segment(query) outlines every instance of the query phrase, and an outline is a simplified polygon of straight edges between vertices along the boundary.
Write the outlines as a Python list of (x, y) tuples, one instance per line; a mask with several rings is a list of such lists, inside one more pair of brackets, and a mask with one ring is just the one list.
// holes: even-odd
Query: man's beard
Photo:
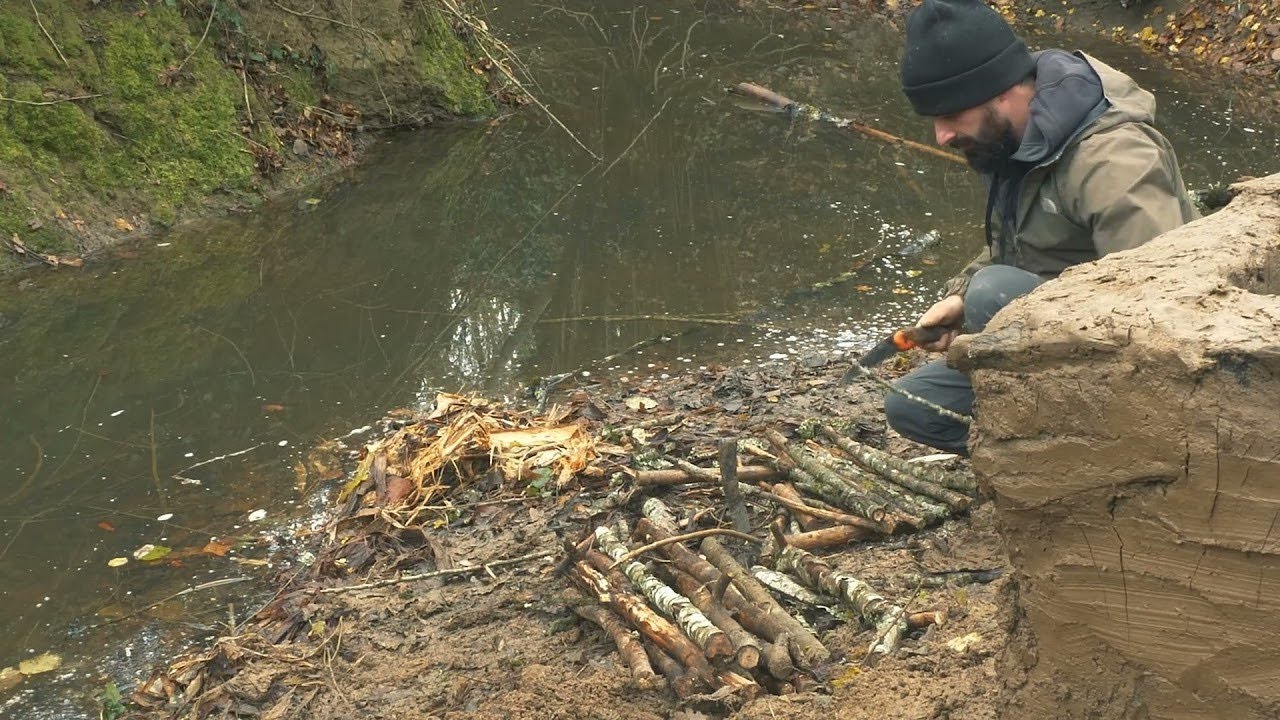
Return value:
[(957, 136), (948, 144), (963, 153), (969, 165), (979, 173), (990, 174), (999, 174), (1009, 166), (1010, 159), (1020, 146), (1021, 142), (1016, 136), (1011, 122), (997, 114), (993, 108), (987, 107), (983, 123), (975, 136)]

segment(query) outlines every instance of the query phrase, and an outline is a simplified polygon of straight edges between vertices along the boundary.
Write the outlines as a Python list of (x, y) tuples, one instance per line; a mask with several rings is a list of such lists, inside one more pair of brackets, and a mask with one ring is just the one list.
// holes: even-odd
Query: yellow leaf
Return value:
[(15, 687), (23, 681), (23, 675), (16, 667), (6, 667), (0, 670), (0, 692), (4, 692)]
[(17, 669), (24, 675), (28, 676), (46, 673), (56, 670), (61, 666), (62, 660), (59, 655), (52, 653), (45, 653), (36, 657), (20, 662)]
[(1034, 15), (1038, 18), (1044, 16), (1046, 12), (1042, 9), (1037, 9)]
[(121, 217), (117, 217), (114, 222), (116, 229), (125, 232), (131, 232), (135, 230), (135, 227), (127, 220)]
[(627, 407), (635, 411), (647, 411), (656, 408), (659, 403), (647, 397), (630, 397), (624, 401)]
[(133, 554), (134, 558), (140, 561), (153, 561), (158, 560), (166, 556), (171, 552), (171, 548), (162, 545), (146, 544), (136, 550)]
[(874, 289), (872, 286), (863, 284), (865, 285), (859, 285), (854, 288), (859, 292), (869, 292)]
[(900, 287), (896, 287), (892, 289), (893, 294), (904, 295), (909, 295), (914, 292), (906, 288)]
[(117, 557), (113, 558), (107, 562), (108, 567), (115, 568), (123, 566), (128, 563), (128, 557)]

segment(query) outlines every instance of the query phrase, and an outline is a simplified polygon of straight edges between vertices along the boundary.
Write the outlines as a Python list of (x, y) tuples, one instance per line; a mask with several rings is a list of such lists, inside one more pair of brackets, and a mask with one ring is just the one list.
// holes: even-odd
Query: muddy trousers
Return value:
[[(1011, 266), (993, 265), (981, 269), (974, 276), (964, 297), (965, 333), (980, 333), (996, 313), (1014, 299), (1028, 293), (1044, 281), (1037, 275)], [(901, 435), (911, 440), (944, 451), (968, 455), (968, 426), (940, 415), (926, 406), (896, 394), (888, 394), (885, 399), (885, 411), (888, 424)], [(946, 360), (938, 360), (918, 368), (895, 383), (899, 388), (961, 414), (971, 415), (974, 402), (973, 387), (966, 375), (946, 365)]]

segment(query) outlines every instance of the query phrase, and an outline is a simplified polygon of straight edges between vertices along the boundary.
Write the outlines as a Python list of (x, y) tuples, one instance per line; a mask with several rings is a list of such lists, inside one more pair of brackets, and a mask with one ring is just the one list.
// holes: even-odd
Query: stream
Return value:
[[(535, 82), (528, 88), (557, 118), (530, 104), (499, 121), (402, 133), (380, 139), (360, 166), (307, 191), (276, 199), (247, 214), (201, 222), (116, 250), (80, 271), (36, 269), (5, 282), (0, 311), (0, 668), (48, 651), (61, 655), (62, 668), (0, 693), (0, 716), (19, 718), (97, 717), (97, 697), (110, 679), (127, 689), (156, 663), (262, 605), (297, 536), (317, 527), (327, 498), (308, 451), (329, 439), (357, 448), (372, 422), (391, 409), (431, 403), (438, 391), (470, 391), (519, 400), (544, 377), (572, 372), (565, 383), (589, 386), (593, 377), (672, 373), (706, 364), (754, 364), (857, 351), (894, 326), (910, 323), (981, 244), (982, 189), (966, 167), (746, 107), (725, 96), (725, 86), (748, 80), (921, 142), (933, 141), (930, 124), (911, 115), (897, 85), (901, 35), (882, 18), (678, 1), (647, 7), (615, 2), (543, 4), (520, 1), (490, 7), (486, 20), (518, 53)], [(1160, 126), (1179, 150), (1184, 175), (1192, 188), (1275, 171), (1280, 135), (1229, 80), (1201, 77), (1099, 38), (1031, 37), (1030, 44), (1080, 47), (1126, 70), (1158, 96)], [(187, 588), (231, 577), (245, 580), (200, 590), (141, 610)], [(155, 563), (133, 559), (147, 543), (172, 550)], [(849, 270), (852, 278), (829, 289), (798, 292)], [(663, 333), (671, 340), (598, 361)]]

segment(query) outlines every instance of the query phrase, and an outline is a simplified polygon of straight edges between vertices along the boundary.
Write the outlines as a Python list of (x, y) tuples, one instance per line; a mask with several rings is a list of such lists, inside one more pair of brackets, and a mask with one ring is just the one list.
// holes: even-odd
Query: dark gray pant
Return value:
[[(979, 270), (974, 276), (964, 298), (965, 333), (980, 333), (996, 313), (1014, 299), (1028, 293), (1044, 281), (1037, 275), (1011, 266), (993, 265)], [(941, 416), (929, 408), (896, 394), (888, 394), (885, 399), (885, 411), (888, 423), (897, 432), (910, 440), (942, 450), (967, 455), (968, 427), (961, 423)], [(956, 412), (968, 415), (972, 414), (974, 394), (968, 377), (939, 360), (918, 368), (897, 382), (898, 387)]]

